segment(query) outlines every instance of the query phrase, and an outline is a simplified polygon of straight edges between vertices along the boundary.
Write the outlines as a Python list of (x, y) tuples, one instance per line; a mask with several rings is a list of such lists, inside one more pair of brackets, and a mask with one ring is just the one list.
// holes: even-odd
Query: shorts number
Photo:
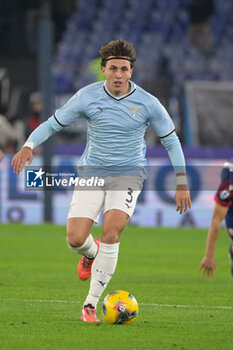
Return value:
[(133, 189), (129, 188), (128, 189), (127, 195), (128, 194), (129, 195), (129, 199), (127, 198), (126, 197), (126, 202), (129, 203), (131, 203), (133, 201), (133, 197), (132, 192), (133, 194)]

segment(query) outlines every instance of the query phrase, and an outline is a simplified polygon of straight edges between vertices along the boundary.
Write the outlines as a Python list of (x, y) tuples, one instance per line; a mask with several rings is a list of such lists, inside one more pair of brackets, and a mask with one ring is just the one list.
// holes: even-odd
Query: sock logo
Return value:
[(108, 282), (104, 282), (99, 280), (98, 281), (101, 285), (102, 286), (104, 287), (107, 283)]

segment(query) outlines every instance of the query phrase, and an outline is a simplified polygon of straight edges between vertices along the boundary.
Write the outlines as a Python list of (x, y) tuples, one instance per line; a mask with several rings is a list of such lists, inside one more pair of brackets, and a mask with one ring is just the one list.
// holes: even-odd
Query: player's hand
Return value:
[(189, 192), (187, 185), (177, 185), (176, 190), (175, 196), (175, 200), (177, 205), (176, 211), (179, 211), (181, 215), (184, 212), (186, 212), (188, 208), (191, 209), (191, 200)]
[(202, 260), (201, 264), (200, 265), (199, 270), (200, 272), (203, 268), (203, 277), (205, 277), (205, 276), (213, 278), (214, 274), (214, 270), (217, 270), (217, 266), (214, 258), (212, 257), (205, 256)]
[(24, 147), (17, 153), (16, 153), (12, 160), (12, 165), (15, 174), (19, 174), (24, 168), (27, 161), (30, 166), (33, 158), (32, 150), (28, 147)]

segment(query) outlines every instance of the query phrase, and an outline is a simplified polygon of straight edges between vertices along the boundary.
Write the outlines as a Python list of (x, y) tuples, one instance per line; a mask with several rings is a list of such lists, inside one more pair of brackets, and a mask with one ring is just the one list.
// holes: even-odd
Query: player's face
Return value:
[(105, 67), (102, 67), (102, 71), (106, 79), (107, 83), (107, 87), (110, 92), (115, 95), (120, 96), (125, 94), (129, 92), (130, 91), (129, 80), (131, 77), (133, 70), (131, 67), (131, 63), (127, 60), (121, 59), (113, 59), (109, 61), (108, 60)]

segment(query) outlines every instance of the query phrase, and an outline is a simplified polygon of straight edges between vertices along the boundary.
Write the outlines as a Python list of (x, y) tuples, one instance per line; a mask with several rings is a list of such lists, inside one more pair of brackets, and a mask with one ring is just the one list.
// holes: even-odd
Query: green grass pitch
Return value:
[[(78, 256), (66, 247), (65, 227), (52, 225), (30, 226), (12, 224), (10, 225), (0, 225), (0, 350), (40, 350), (44, 349), (59, 350), (120, 350), (137, 349), (212, 350), (233, 349), (232, 333), (233, 319), (233, 301), (232, 297), (233, 279), (230, 273), (228, 257), (228, 249), (230, 242), (225, 230), (221, 231), (217, 246), (216, 255), (218, 269), (213, 280), (203, 279), (197, 268), (204, 253), (206, 237), (206, 230), (194, 229), (176, 229), (127, 227), (122, 235), (118, 265), (115, 274), (105, 292), (103, 297), (117, 289), (127, 290), (135, 296), (139, 303), (139, 317), (132, 325), (118, 326), (105, 324), (99, 306), (98, 313), (101, 320), (100, 325), (83, 323), (80, 319), (80, 309), (89, 287), (89, 281), (83, 282), (78, 279), (76, 272)], [(93, 234), (99, 236), (100, 228), (94, 227)]]

